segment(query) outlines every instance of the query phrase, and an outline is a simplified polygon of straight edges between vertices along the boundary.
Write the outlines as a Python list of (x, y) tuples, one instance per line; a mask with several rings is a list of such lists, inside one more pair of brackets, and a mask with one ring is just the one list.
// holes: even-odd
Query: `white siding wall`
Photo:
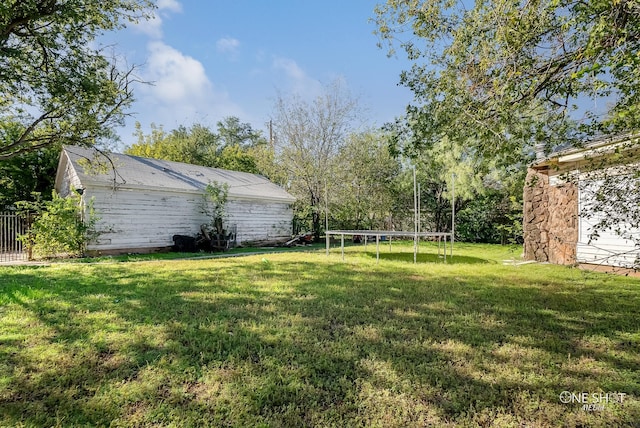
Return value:
[(237, 238), (239, 243), (247, 241), (290, 237), (292, 233), (292, 221), (293, 213), (290, 204), (271, 202), (265, 202), (242, 200), (229, 200), (227, 207), (228, 218), (226, 223), (230, 225), (237, 224)]
[[(594, 189), (602, 184), (598, 181), (588, 181), (580, 184), (579, 199), (579, 213), (581, 213), (579, 220), (579, 232), (576, 257), (578, 262), (583, 263), (599, 264), (623, 267), (633, 267), (636, 258), (640, 252), (633, 241), (625, 239), (619, 236), (613, 231), (604, 230), (598, 231), (598, 238), (589, 242), (590, 236), (599, 220), (603, 218), (603, 213), (594, 214), (592, 218), (585, 218), (583, 209), (589, 210)], [(640, 231), (631, 231), (629, 226), (621, 225), (621, 228), (637, 235)]]
[(60, 184), (60, 191), (59, 189), (60, 196), (65, 197), (69, 196), (71, 192), (71, 189), (78, 189), (83, 187), (78, 177), (75, 173), (70, 163), (66, 163), (65, 169), (64, 173), (62, 177), (62, 181)]
[[(117, 250), (165, 247), (173, 245), (172, 236), (176, 234), (195, 236), (200, 231), (200, 225), (212, 221), (202, 212), (203, 200), (202, 195), (165, 191), (141, 190), (113, 190), (104, 188), (85, 189), (84, 197), (88, 200), (94, 196), (94, 209), (99, 218), (97, 229), (101, 234), (96, 242), (88, 245), (88, 251)], [(237, 239), (239, 243), (250, 240), (268, 239), (291, 236), (292, 209), (289, 204), (269, 202), (230, 199), (226, 208), (227, 214), (225, 226), (237, 225)]]
[(114, 190), (103, 188), (85, 189), (84, 197), (88, 200), (94, 196), (94, 210), (100, 219), (97, 224), (97, 229), (100, 235), (95, 243), (88, 245), (88, 250), (110, 250), (164, 247), (173, 245), (172, 236), (178, 234), (195, 236), (198, 232), (200, 225), (209, 221), (202, 211), (202, 196), (193, 194), (137, 190)]

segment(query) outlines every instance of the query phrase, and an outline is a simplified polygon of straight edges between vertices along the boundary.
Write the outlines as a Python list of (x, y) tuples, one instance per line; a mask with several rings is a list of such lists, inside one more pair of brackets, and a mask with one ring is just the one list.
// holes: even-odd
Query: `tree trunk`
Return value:
[(311, 197), (312, 221), (312, 226), (314, 238), (314, 242), (320, 242), (321, 226), (320, 200), (320, 198), (318, 195), (312, 194)]

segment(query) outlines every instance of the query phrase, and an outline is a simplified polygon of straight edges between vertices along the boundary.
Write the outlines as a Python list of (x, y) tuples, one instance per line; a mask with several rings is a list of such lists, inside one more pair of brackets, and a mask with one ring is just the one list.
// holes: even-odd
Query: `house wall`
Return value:
[[(597, 237), (592, 236), (595, 225), (599, 223), (601, 219), (605, 218), (606, 214), (598, 209), (593, 209), (592, 202), (596, 193), (602, 184), (600, 180), (586, 179), (581, 182), (579, 196), (579, 205), (580, 213), (590, 212), (590, 216), (581, 216), (579, 220), (579, 237), (577, 247), (577, 259), (578, 263), (599, 264), (629, 268), (637, 267), (636, 262), (640, 255), (640, 250), (633, 240), (625, 238), (616, 233), (615, 229), (624, 230), (628, 236), (640, 236), (640, 231), (634, 228), (629, 224), (616, 224), (613, 229), (598, 230)], [(633, 180), (628, 180), (627, 184), (630, 189), (634, 187)], [(629, 204), (637, 203), (630, 197)]]
[[(173, 246), (172, 236), (176, 234), (194, 236), (199, 232), (202, 224), (210, 223), (211, 219), (202, 213), (204, 200), (201, 194), (164, 191), (97, 188), (86, 188), (83, 196), (87, 202), (93, 197), (93, 207), (99, 219), (96, 227), (100, 235), (95, 242), (88, 245), (88, 251), (107, 253), (149, 251)], [(289, 204), (265, 201), (235, 200), (230, 198), (226, 207), (227, 215), (225, 226), (237, 225), (237, 243), (251, 240), (270, 239), (277, 237), (289, 237), (291, 233), (292, 210)]]
[(548, 170), (537, 170), (529, 167), (523, 196), (524, 208), (523, 226), (524, 248), (524, 259), (559, 264), (576, 264), (576, 247), (578, 239), (578, 190), (575, 184), (562, 182)]

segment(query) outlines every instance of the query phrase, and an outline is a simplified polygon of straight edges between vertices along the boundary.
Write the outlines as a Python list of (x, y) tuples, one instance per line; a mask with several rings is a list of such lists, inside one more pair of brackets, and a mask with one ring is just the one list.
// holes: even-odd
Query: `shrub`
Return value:
[(204, 214), (211, 218), (211, 225), (216, 234), (224, 234), (224, 229), (223, 225), (226, 215), (226, 207), (228, 200), (228, 193), (229, 185), (225, 183), (218, 183), (214, 181), (208, 184), (205, 190), (206, 191), (203, 209)]
[(16, 203), (19, 208), (34, 213), (34, 220), (28, 232), (18, 238), (23, 242), (31, 255), (42, 258), (47, 258), (64, 256), (71, 257), (79, 257), (84, 255), (87, 242), (99, 236), (95, 230), (95, 224), (98, 219), (93, 211), (93, 199), (90, 200), (85, 213), (81, 194), (75, 193), (65, 198), (61, 197), (54, 190), (52, 201), (43, 201), (38, 197), (36, 202), (28, 202), (24, 201)]

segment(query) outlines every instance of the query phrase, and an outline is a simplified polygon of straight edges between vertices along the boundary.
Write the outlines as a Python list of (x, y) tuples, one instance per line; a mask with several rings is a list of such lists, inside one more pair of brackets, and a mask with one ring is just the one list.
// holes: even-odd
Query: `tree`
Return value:
[(394, 203), (397, 180), (401, 167), (400, 162), (392, 156), (389, 151), (386, 137), (382, 132), (367, 131), (360, 133), (352, 134), (347, 137), (345, 144), (340, 150), (337, 159), (338, 168), (336, 172), (338, 180), (338, 185), (328, 189), (331, 201), (330, 215), (338, 222), (339, 228), (348, 229), (382, 229), (386, 228)]
[(195, 124), (190, 128), (181, 126), (167, 133), (162, 126), (151, 125), (151, 132), (145, 136), (140, 124), (136, 123), (136, 134), (138, 142), (125, 149), (125, 153), (132, 155), (152, 158), (212, 167), (216, 165), (216, 157), (219, 150), (219, 137), (204, 125)]
[[(126, 107), (133, 101), (132, 85), (135, 81), (134, 68), (122, 69), (114, 57), (107, 54), (106, 50), (95, 46), (95, 37), (105, 32), (122, 28), (126, 23), (148, 18), (154, 4), (149, 0), (116, 0), (110, 1), (88, 0), (7, 0), (0, 8), (0, 117), (0, 161), (45, 147), (62, 144), (93, 145), (102, 140), (114, 137), (113, 127), (122, 123)], [(20, 129), (18, 133), (8, 131)]]
[[(640, 129), (640, 7), (637, 0), (546, 0), (523, 2), (508, 0), (476, 0), (474, 8), (466, 9), (464, 2), (445, 0), (389, 0), (376, 8), (377, 33), (382, 43), (389, 43), (390, 53), (394, 53), (396, 40), (401, 39), (400, 45), (415, 64), (401, 75), (401, 83), (414, 91), (416, 104), (407, 108), (407, 118), (417, 134), (416, 145), (427, 145), (447, 136), (455, 141), (476, 145), (479, 155), (504, 155), (510, 163), (513, 155), (530, 149), (536, 143), (544, 143), (547, 151), (567, 142), (576, 144), (597, 134), (613, 134)], [(586, 99), (605, 107), (601, 112), (585, 107)]]
[[(54, 185), (60, 152), (60, 146), (54, 145), (39, 150), (20, 154), (0, 163), (0, 211), (14, 207), (14, 202), (22, 200), (32, 200), (34, 193), (45, 195), (51, 195)], [(18, 128), (15, 132), (22, 132)], [(4, 125), (0, 122), (0, 128)], [(5, 131), (12, 132), (10, 129)]]
[[(447, 0), (388, 0), (374, 11), (381, 46), (385, 44), (393, 55), (398, 42), (414, 65), (400, 75), (400, 82), (414, 92), (415, 102), (408, 107), (404, 122), (411, 131), (411, 143), (419, 152), (445, 138), (468, 149), (471, 155), (500, 167), (524, 168), (536, 151), (541, 154), (572, 146), (579, 147), (607, 136), (631, 133), (630, 144), (636, 144), (640, 123), (640, 3), (636, 0), (541, 0), (524, 2), (507, 0), (479, 0), (468, 10), (464, 2)], [(633, 213), (621, 209), (629, 206), (628, 199), (612, 197), (598, 207), (603, 218), (617, 218), (620, 225), (625, 223), (616, 213), (624, 212), (623, 217), (640, 218), (638, 204), (631, 204)], [(625, 226), (619, 228), (621, 237), (631, 229)], [(603, 183), (603, 189), (616, 186)], [(600, 228), (613, 227), (601, 223)]]
[(321, 235), (322, 199), (326, 185), (333, 187), (336, 182), (336, 156), (343, 146), (351, 128), (359, 113), (357, 101), (336, 81), (324, 87), (322, 93), (311, 101), (307, 101), (296, 95), (286, 97), (279, 95), (274, 106), (274, 127), (278, 140), (277, 154), (278, 162), (285, 171), (290, 185), (290, 192), (299, 198), (299, 211), (308, 213), (310, 217), (310, 225), (317, 241)]
[(231, 116), (224, 118), (216, 123), (217, 133), (220, 139), (222, 147), (238, 145), (243, 148), (248, 148), (267, 143), (261, 132), (254, 130), (249, 123), (242, 123), (239, 118)]
[(261, 149), (266, 149), (267, 142), (262, 133), (253, 129), (249, 123), (241, 123), (237, 117), (227, 117), (217, 123), (217, 133), (221, 142), (222, 149), (218, 152), (218, 167), (226, 169), (242, 171), (254, 173), (262, 173), (258, 165), (257, 155), (259, 156)]
[(421, 230), (450, 231), (451, 225), (453, 180), (455, 175), (456, 240), (479, 242), (505, 242), (521, 239), (522, 217), (521, 202), (525, 171), (521, 163), (505, 167), (499, 159), (487, 159), (477, 156), (477, 149), (472, 145), (459, 144), (445, 137), (427, 147), (415, 147), (413, 134), (407, 124), (394, 126), (391, 135), (394, 149), (406, 156), (405, 167), (399, 177), (394, 209), (395, 224), (410, 230), (413, 226), (413, 167), (416, 167), (416, 176), (420, 189), (421, 213)]
[(218, 156), (216, 163), (217, 167), (225, 169), (253, 173), (260, 173), (255, 156), (255, 154), (252, 150), (246, 149), (237, 144), (232, 144), (224, 147)]
[(253, 130), (250, 124), (240, 122), (239, 118), (229, 117), (217, 123), (217, 134), (202, 124), (194, 124), (189, 128), (181, 126), (167, 133), (161, 126), (151, 125), (151, 132), (145, 136), (140, 124), (136, 122), (136, 133), (138, 142), (127, 148), (124, 153), (132, 155), (187, 163), (204, 166), (256, 173), (260, 172), (257, 165), (255, 148), (267, 145), (260, 132)]

